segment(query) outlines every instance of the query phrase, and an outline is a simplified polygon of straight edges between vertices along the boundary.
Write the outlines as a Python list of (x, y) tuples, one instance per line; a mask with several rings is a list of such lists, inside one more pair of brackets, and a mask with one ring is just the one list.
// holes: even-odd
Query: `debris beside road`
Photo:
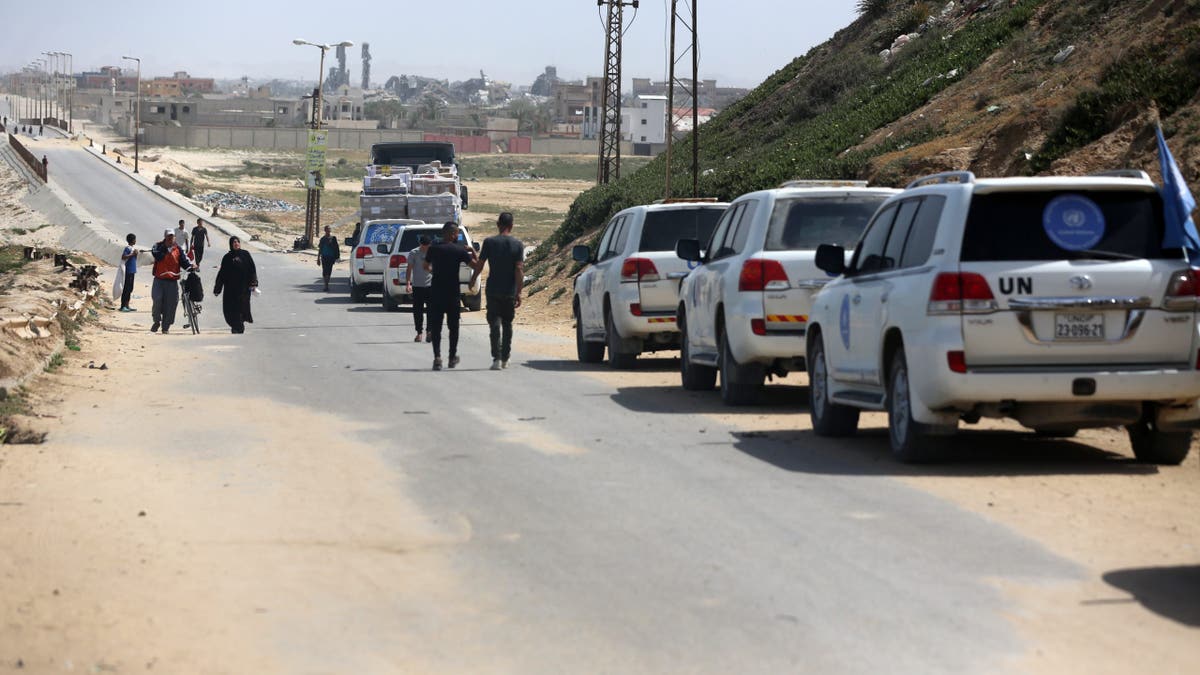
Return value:
[(302, 207), (283, 200), (271, 200), (240, 193), (226, 192), (209, 192), (196, 197), (195, 200), (207, 206), (216, 205), (222, 209), (237, 211), (293, 212), (302, 210)]

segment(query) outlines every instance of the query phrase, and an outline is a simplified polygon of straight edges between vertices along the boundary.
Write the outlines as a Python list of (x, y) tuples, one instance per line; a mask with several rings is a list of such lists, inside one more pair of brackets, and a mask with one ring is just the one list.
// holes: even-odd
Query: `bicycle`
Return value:
[(188, 323), (186, 327), (190, 327), (193, 334), (200, 334), (200, 329), (198, 323), (198, 318), (202, 309), (200, 302), (203, 297), (203, 289), (199, 275), (195, 272), (190, 272), (186, 278), (181, 279), (180, 290), (184, 310)]

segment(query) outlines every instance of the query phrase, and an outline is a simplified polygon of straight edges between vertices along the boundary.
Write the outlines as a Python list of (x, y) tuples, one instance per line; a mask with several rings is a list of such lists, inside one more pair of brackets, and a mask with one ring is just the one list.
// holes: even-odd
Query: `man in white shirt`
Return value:
[(186, 228), (185, 221), (181, 218), (175, 231), (175, 239), (178, 246), (183, 250), (186, 255), (190, 250), (190, 238), (187, 233)]

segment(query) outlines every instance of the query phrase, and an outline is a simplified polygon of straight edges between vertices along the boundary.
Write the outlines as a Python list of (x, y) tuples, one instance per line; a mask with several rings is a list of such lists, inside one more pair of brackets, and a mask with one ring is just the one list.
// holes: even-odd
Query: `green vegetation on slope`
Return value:
[[(1011, 6), (993, 9), (949, 34), (932, 27), (886, 64), (875, 52), (880, 36), (889, 33), (870, 30), (871, 17), (866, 15), (822, 45), (772, 75), (763, 84), (700, 129), (700, 194), (727, 200), (753, 190), (769, 188), (792, 178), (857, 178), (872, 157), (928, 139), (934, 130), (925, 130), (862, 150), (853, 150), (868, 134), (924, 105), (930, 98), (984, 61), (1025, 26), (1040, 3), (1036, 0), (1020, 0)], [(533, 263), (602, 225), (617, 210), (661, 198), (666, 160), (660, 155), (644, 169), (615, 182), (586, 191), (573, 203), (562, 226), (532, 254)], [(690, 143), (681, 143), (671, 170), (674, 185), (690, 185)], [(891, 30), (891, 22), (884, 16), (885, 29)]]

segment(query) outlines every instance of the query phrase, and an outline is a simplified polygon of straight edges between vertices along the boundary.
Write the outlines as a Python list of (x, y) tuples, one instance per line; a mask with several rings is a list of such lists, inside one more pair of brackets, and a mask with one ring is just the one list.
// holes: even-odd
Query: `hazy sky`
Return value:
[[(197, 77), (316, 79), (319, 60), (318, 49), (291, 45), (292, 38), (328, 43), (351, 40), (347, 62), (352, 84), (360, 82), (360, 43), (370, 42), (373, 82), (382, 83), (391, 75), (415, 74), (459, 80), (475, 77), (481, 69), (493, 79), (529, 86), (546, 65), (557, 65), (559, 76), (571, 80), (604, 73), (604, 25), (595, 0), (465, 0), (434, 2), (391, 2), (384, 0), (337, 3), (309, 1), (205, 0), (184, 3), (135, 0), (110, 3), (56, 0), (51, 11), (6, 7), (0, 14), (0, 72), (15, 71), (48, 51), (73, 52), (74, 71), (94, 70), (104, 65), (133, 65), (120, 59), (122, 55), (142, 57), (143, 77), (168, 75), (182, 69)], [(752, 86), (853, 20), (855, 0), (697, 0), (701, 75), (728, 86)], [(665, 80), (669, 0), (642, 0), (639, 10), (627, 9), (622, 74), (626, 81), (635, 76)], [(325, 68), (336, 62), (331, 49)]]

